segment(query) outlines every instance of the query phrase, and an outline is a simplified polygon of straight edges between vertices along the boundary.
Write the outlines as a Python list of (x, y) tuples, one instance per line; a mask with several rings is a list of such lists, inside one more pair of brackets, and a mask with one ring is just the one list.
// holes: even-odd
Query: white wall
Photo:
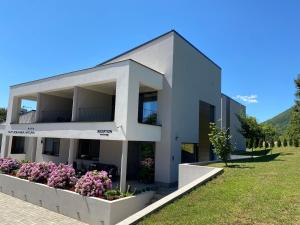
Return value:
[(76, 87), (78, 88), (77, 93), (77, 114), (76, 112), (77, 118), (75, 119), (78, 119), (79, 113), (80, 108), (99, 108), (108, 114), (109, 117), (111, 117), (112, 109), (112, 95), (109, 95), (94, 91), (89, 90), (84, 88)]
[(44, 138), (38, 138), (37, 141), (36, 158), (36, 162), (43, 162), (43, 161), (47, 162), (51, 161), (55, 163), (65, 163), (68, 161), (69, 147), (69, 139), (60, 139), (60, 143), (59, 156), (55, 156), (43, 154), (43, 147), (44, 139), (42, 144), (42, 139)]
[(217, 124), (221, 114), (220, 104), (221, 92), (221, 69), (214, 64), (179, 36), (175, 34), (174, 47), (174, 65), (173, 86), (172, 125), (171, 146), (173, 159), (171, 169), (171, 182), (177, 181), (178, 177), (178, 164), (181, 163), (181, 143), (199, 143), (199, 102), (200, 100), (215, 106), (215, 120)]
[(100, 162), (103, 163), (108, 164), (112, 164), (116, 166), (120, 169), (121, 168), (121, 164), (122, 146), (122, 141), (107, 141), (103, 140), (101, 141), (100, 142)]
[(161, 141), (156, 142), (155, 175), (155, 181), (163, 183), (170, 183), (171, 155), (171, 144), (170, 140), (171, 134), (171, 121), (172, 113), (171, 115), (172, 105), (172, 88), (171, 90), (173, 84), (172, 80), (173, 64), (173, 44), (174, 38), (173, 33), (169, 33), (169, 34), (158, 39), (119, 57), (118, 57), (106, 63), (117, 62), (126, 59), (132, 59), (157, 71), (164, 74), (163, 79), (163, 89), (158, 92), (158, 121), (162, 121), (161, 134)]

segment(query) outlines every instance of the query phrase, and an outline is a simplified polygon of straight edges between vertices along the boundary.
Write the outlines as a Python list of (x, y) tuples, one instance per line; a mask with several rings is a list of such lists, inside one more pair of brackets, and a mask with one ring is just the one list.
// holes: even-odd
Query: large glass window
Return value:
[(45, 138), (44, 143), (43, 154), (51, 155), (55, 156), (59, 156), (60, 140), (61, 139), (55, 138)]
[(150, 93), (141, 93), (139, 97), (139, 107), (138, 122), (141, 123), (156, 125), (157, 123), (157, 92), (152, 92)]
[(77, 155), (78, 159), (92, 160), (97, 161), (99, 160), (100, 148), (100, 141), (98, 140), (86, 140), (80, 139), (79, 142), (78, 154)]
[(25, 152), (24, 147), (25, 141), (25, 137), (13, 137), (12, 143), (11, 154), (24, 154)]

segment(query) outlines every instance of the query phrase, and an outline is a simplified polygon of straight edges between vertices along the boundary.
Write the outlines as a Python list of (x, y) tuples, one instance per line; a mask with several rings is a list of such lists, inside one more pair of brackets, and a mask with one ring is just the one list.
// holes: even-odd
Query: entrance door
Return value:
[(212, 152), (212, 148), (208, 135), (210, 131), (209, 127), (211, 122), (215, 122), (215, 106), (212, 105), (208, 103), (201, 101), (200, 100), (199, 107), (199, 156), (198, 161), (208, 161), (213, 159), (214, 158), (214, 154)]

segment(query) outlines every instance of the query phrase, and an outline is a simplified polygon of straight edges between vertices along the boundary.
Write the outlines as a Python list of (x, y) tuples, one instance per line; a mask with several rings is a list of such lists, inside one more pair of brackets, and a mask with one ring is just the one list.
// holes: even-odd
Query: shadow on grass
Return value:
[(233, 165), (228, 165), (227, 168), (231, 168), (242, 169), (253, 169), (256, 167), (252, 166), (247, 166), (236, 164), (231, 164)]
[(272, 149), (265, 149), (267, 150), (263, 149), (265, 150), (254, 150), (252, 154), (252, 151), (236, 151), (231, 154), (237, 155), (241, 155), (250, 156), (253, 154), (255, 156), (263, 156), (268, 154)]
[(238, 159), (230, 162), (239, 163), (252, 163), (267, 162), (276, 160), (277, 161), (284, 161), (280, 159), (276, 159), (280, 154), (281, 153), (278, 153), (274, 154), (266, 155), (254, 158), (242, 159)]

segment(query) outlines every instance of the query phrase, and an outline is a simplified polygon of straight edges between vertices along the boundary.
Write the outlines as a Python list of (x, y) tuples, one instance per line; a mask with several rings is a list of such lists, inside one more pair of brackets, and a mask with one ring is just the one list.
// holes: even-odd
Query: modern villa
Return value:
[[(52, 161), (58, 163), (67, 163), (79, 170), (102, 169), (111, 171), (111, 175), (119, 181), (121, 190), (125, 191), (127, 180), (138, 180), (140, 162), (148, 157), (153, 157), (155, 165), (154, 180), (156, 184), (164, 186), (176, 185), (178, 178), (178, 164), (215, 160), (208, 137), (210, 122), (214, 122), (225, 128), (229, 128), (233, 139), (233, 143), (238, 150), (245, 150), (245, 141), (238, 131), (240, 125), (235, 115), (246, 110), (244, 106), (227, 96), (221, 93), (221, 68), (178, 33), (173, 30), (154, 39), (91, 68), (76, 71), (11, 86), (6, 123), (0, 124), (1, 146), (1, 157), (12, 157), (20, 160), (41, 161)], [(23, 102), (29, 100), (35, 102), (36, 108), (31, 111), (22, 110)]]

